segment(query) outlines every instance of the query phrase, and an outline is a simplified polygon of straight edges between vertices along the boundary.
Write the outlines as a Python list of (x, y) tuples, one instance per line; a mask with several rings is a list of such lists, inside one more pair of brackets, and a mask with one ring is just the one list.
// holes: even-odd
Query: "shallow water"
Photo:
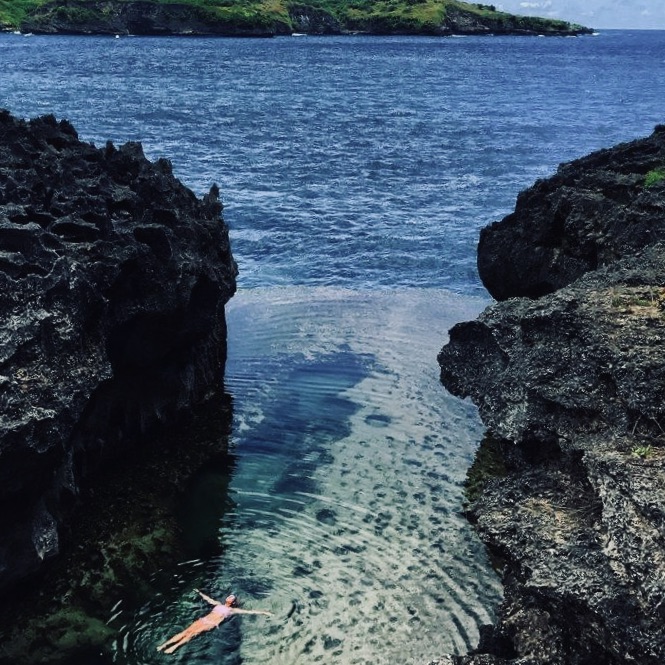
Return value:
[(472, 406), (448, 396), (439, 384), (435, 358), (440, 342), (453, 322), (473, 317), (486, 302), (437, 290), (364, 292), (302, 287), (256, 289), (240, 292), (227, 307), (230, 333), (227, 390), (233, 395), (235, 420), (232, 451), (235, 467), (230, 482), (231, 506), (218, 531), (226, 551), (220, 556), (182, 563), (169, 600), (159, 599), (143, 610), (148, 620), (119, 616), (115, 622), (128, 621), (117, 644), (116, 662), (150, 663), (164, 657), (153, 654), (156, 642), (206, 611), (187, 585), (197, 578), (210, 595), (222, 598), (231, 591), (239, 593), (244, 607), (268, 609), (275, 617), (239, 617), (181, 649), (187, 663), (236, 662), (379, 664), (424, 662), (445, 652), (463, 652), (477, 644), (479, 625), (490, 622), (501, 588), (468, 522), (461, 516), (463, 480), (482, 431)]

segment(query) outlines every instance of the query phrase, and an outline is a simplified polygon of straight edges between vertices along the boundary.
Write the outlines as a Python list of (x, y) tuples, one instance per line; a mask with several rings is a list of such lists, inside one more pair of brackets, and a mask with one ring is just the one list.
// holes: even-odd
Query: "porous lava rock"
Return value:
[(59, 552), (62, 530), (81, 491), (107, 462), (128, 456), (142, 435), (186, 412), (220, 386), (225, 356), (226, 331), (224, 305), (234, 292), (236, 271), (216, 186), (201, 200), (174, 177), (168, 160), (148, 161), (138, 143), (100, 148), (81, 141), (71, 124), (48, 116), (29, 121), (19, 120), (2, 110), (0, 120), (0, 356), (0, 590), (38, 571)]
[(665, 205), (660, 187), (643, 187), (646, 175), (665, 166), (665, 125), (657, 127), (650, 137), (596, 152), (578, 160), (562, 165), (553, 177), (539, 181), (518, 196), (514, 213), (480, 231), (477, 260), (479, 273), (484, 285), (494, 298), (501, 300), (511, 297), (539, 297), (569, 284), (587, 272), (609, 264), (625, 256), (637, 254), (642, 248), (663, 238), (665, 234)]
[[(665, 239), (664, 235), (665, 183), (658, 177), (645, 177), (665, 164), (663, 128), (649, 138), (611, 149), (563, 167), (553, 179), (539, 183), (527, 196), (531, 210), (542, 211), (537, 223), (543, 229), (549, 225), (543, 211), (549, 210), (551, 227), (564, 201), (596, 201), (587, 208), (570, 205), (572, 221), (559, 227), (557, 245), (571, 252), (584, 229), (597, 229), (588, 256), (603, 257), (601, 262), (581, 261), (566, 278), (567, 285), (536, 298), (521, 297), (521, 287), (503, 284), (505, 301), (492, 304), (477, 320), (456, 325), (439, 356), (442, 382), (454, 394), (474, 400), (488, 429), (488, 440), (500, 460), (467, 511), (500, 567), (505, 593), (496, 624), (484, 633), (476, 653), (447, 660), (458, 665), (493, 663), (568, 665), (635, 663), (653, 665), (665, 662), (665, 397)], [(557, 251), (533, 252), (529, 239), (535, 235), (524, 209), (509, 222), (510, 235), (524, 254), (519, 254), (505, 238), (494, 246), (497, 271), (520, 272), (519, 259), (538, 276), (556, 274)], [(590, 196), (591, 184), (611, 178), (628, 186)], [(575, 180), (562, 176), (575, 172)], [(631, 232), (620, 227), (623, 219)]]

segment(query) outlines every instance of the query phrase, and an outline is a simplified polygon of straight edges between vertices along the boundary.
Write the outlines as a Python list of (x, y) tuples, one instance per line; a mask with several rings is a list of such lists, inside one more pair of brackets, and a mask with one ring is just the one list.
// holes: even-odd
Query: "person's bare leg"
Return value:
[(185, 631), (181, 638), (176, 643), (171, 645), (169, 648), (165, 649), (165, 653), (173, 653), (175, 650), (191, 640), (195, 636), (205, 631), (199, 630), (195, 631)]
[(190, 640), (192, 636), (187, 637), (189, 638), (184, 638), (180, 641), (174, 644), (165, 650), (164, 653), (170, 654), (172, 653), (181, 646)]
[(162, 648), (167, 646), (170, 648), (164, 649), (165, 653), (171, 653), (197, 635), (215, 628), (218, 624), (218, 622), (213, 623), (205, 619), (201, 619), (196, 622), (180, 633), (171, 638), (161, 646)]
[(166, 641), (164, 643), (157, 647), (157, 650), (160, 651), (164, 649), (168, 646), (174, 643), (179, 641), (181, 639), (187, 634), (187, 629), (173, 636)]

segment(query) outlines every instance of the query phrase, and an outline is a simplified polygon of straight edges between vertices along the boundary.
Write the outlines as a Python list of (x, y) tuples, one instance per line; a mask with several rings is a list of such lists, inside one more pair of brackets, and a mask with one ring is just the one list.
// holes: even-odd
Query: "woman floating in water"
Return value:
[(161, 645), (156, 648), (160, 651), (164, 650), (167, 653), (173, 653), (176, 649), (184, 644), (200, 633), (213, 629), (223, 622), (227, 618), (236, 614), (245, 614), (264, 615), (271, 616), (270, 612), (259, 610), (243, 610), (236, 607), (237, 601), (237, 597), (233, 594), (228, 596), (224, 604), (214, 599), (195, 589), (195, 590), (205, 601), (214, 606), (211, 612), (207, 615), (193, 622), (188, 628), (172, 637)]

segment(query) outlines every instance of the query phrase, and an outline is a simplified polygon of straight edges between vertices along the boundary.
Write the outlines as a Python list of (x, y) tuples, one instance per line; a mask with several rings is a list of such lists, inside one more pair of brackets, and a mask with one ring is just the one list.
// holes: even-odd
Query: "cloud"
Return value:
[(546, 9), (551, 8), (552, 4), (551, 0), (547, 0), (544, 2), (520, 2), (520, 7), (530, 9)]
[(661, 0), (498, 0), (494, 3), (505, 12), (521, 14), (554, 17), (573, 22), (577, 22), (597, 28), (640, 29), (665, 29), (665, 2)]

